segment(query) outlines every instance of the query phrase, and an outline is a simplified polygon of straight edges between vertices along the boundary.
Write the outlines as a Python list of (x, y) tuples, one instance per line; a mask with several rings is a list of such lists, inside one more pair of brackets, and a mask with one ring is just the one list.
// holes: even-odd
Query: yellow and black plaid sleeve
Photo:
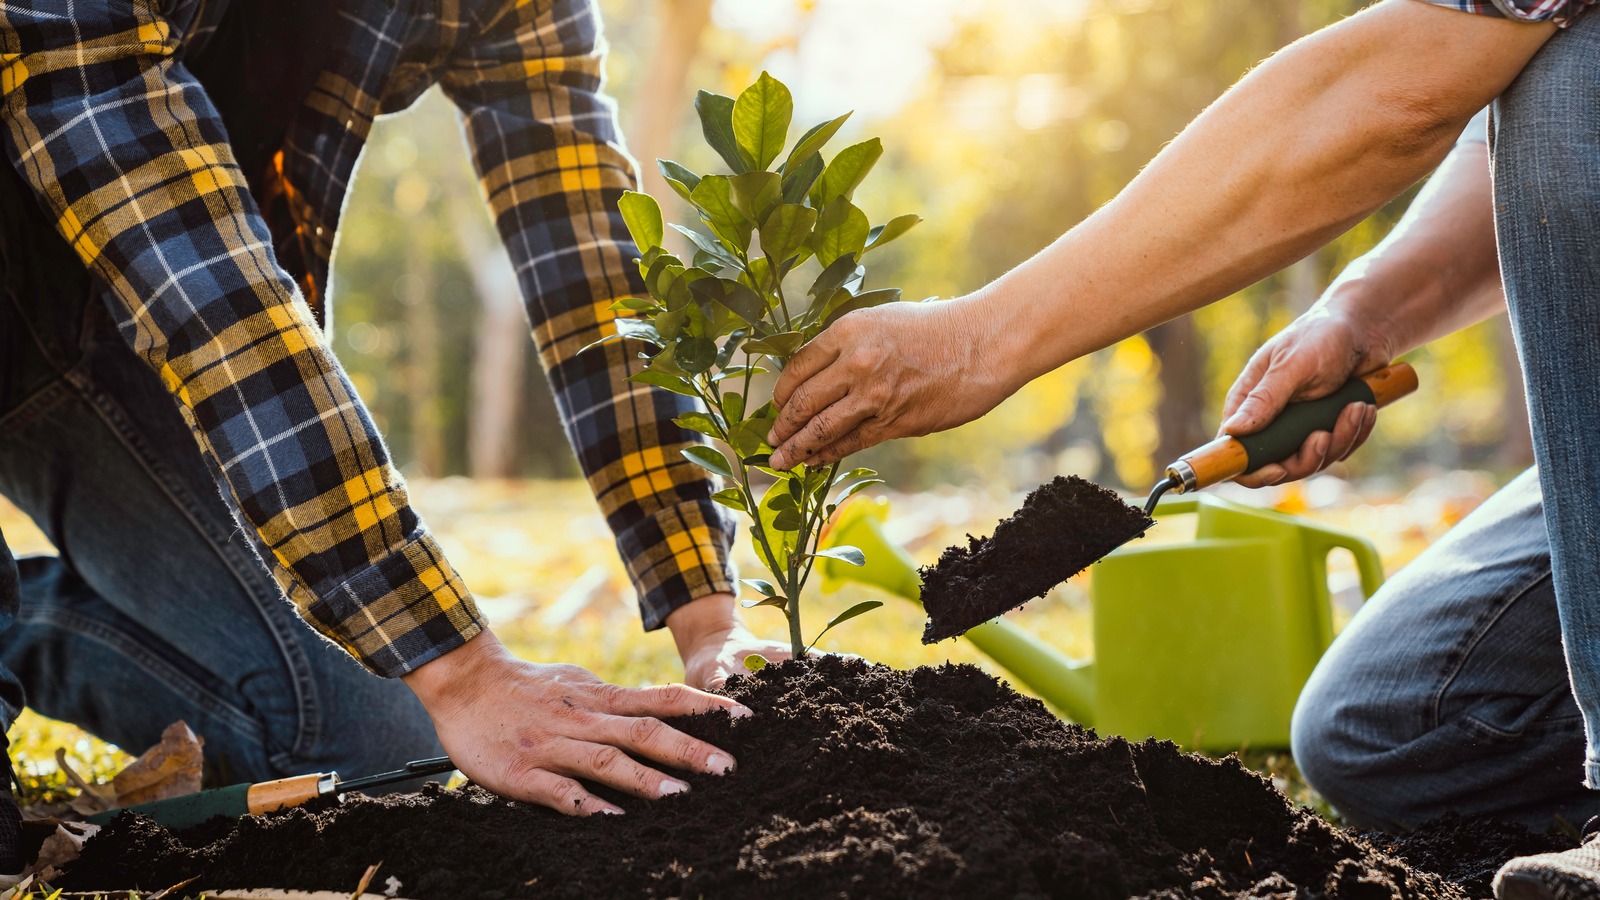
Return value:
[(408, 503), (405, 487), (361, 401), (325, 344), (309, 309), (273, 257), (269, 235), (229, 147), (222, 124), (205, 93), (177, 58), (181, 38), (153, 0), (77, 0), (72, 4), (0, 0), (0, 85), (9, 159), (35, 190), (65, 238), (102, 282), (122, 334), (170, 389), (243, 521), (258, 534), (258, 546), (287, 594), (311, 624), (380, 675), (400, 675), (466, 641), (483, 628), (472, 598)]
[(699, 438), (675, 425), (672, 418), (697, 407), (692, 399), (625, 380), (638, 367), (637, 347), (614, 343), (581, 354), (577, 351), (615, 328), (611, 302), (644, 293), (634, 260), (639, 256), (616, 207), (621, 194), (636, 184), (634, 165), (622, 146), (613, 103), (601, 93), (603, 56), (598, 15), (591, 0), (490, 0), (476, 35), (460, 48), (442, 76), (442, 86), (463, 111), (475, 162), (500, 232), (515, 264), (534, 334), (572, 444), (637, 587), (645, 626), (656, 629), (675, 607), (706, 594), (733, 590), (728, 555), (733, 533), (731, 519), (709, 498), (715, 487), (679, 452)]

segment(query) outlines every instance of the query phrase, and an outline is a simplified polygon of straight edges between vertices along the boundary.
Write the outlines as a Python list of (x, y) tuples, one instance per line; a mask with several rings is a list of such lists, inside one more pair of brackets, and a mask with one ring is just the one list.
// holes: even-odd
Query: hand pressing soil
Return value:
[(952, 638), (1042, 595), (1133, 538), (1142, 536), (1155, 522), (1149, 515), (1121, 500), (1115, 493), (1076, 476), (1059, 476), (1029, 493), (1020, 509), (997, 525), (990, 538), (970, 538), (968, 547), (947, 547), (935, 566), (922, 569), (922, 601), (929, 617), (922, 640), (925, 645)]
[(688, 774), (692, 792), (652, 803), (615, 795), (627, 815), (572, 819), (538, 807), (502, 800), (476, 787), (367, 799), (209, 824), (177, 836), (134, 814), (123, 814), (94, 839), (60, 886), (72, 889), (161, 888), (196, 876), (185, 891), (258, 886), (349, 891), (369, 865), (383, 862), (373, 884), (399, 879), (398, 896), (413, 898), (742, 898), (1199, 897), (1460, 898), (1466, 895), (1439, 877), (1413, 868), (1290, 804), (1267, 781), (1232, 759), (1220, 762), (1181, 752), (1170, 743), (1106, 740), (1057, 719), (1043, 706), (969, 665), (900, 671), (845, 658), (776, 664), (730, 684), (729, 693), (756, 713), (740, 721), (716, 714), (678, 720), (674, 725), (736, 753), (742, 767), (724, 778)]

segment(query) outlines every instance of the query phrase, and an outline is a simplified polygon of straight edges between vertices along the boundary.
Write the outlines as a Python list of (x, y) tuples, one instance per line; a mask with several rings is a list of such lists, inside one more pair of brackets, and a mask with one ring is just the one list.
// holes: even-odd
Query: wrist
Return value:
[(484, 683), (484, 672), (512, 657), (493, 633), (487, 628), (464, 644), (402, 676), (402, 679), (431, 713), (478, 693), (478, 685)]
[(674, 609), (665, 619), (665, 624), (673, 637), (681, 658), (685, 658), (711, 640), (720, 645), (729, 634), (744, 627), (736, 608), (734, 595), (730, 593), (714, 593), (697, 598)]
[(1307, 313), (1307, 317), (1320, 317), (1326, 320), (1327, 326), (1344, 329), (1352, 346), (1356, 370), (1362, 373), (1387, 365), (1403, 351), (1387, 302), (1390, 298), (1389, 292), (1378, 289), (1365, 278), (1342, 279), (1332, 285)]

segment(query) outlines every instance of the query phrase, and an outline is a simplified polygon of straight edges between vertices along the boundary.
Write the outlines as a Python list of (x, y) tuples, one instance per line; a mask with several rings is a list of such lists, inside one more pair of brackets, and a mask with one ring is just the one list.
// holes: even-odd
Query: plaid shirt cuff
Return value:
[(1576, 17), (1598, 1), (1596, 0), (1422, 0), (1435, 5), (1467, 12), (1513, 19), (1524, 22), (1534, 23), (1550, 21), (1564, 28), (1572, 24)]
[(630, 526), (617, 532), (617, 545), (638, 592), (642, 620), (646, 630), (660, 629), (671, 612), (688, 602), (715, 593), (735, 593), (736, 575), (728, 558), (733, 534), (723, 510), (710, 500), (692, 500), (668, 506), (634, 520)]
[(451, 566), (431, 535), (424, 533), (360, 572), (323, 596), (303, 599), (304, 589), (293, 585), (289, 593), (308, 621), (374, 673), (386, 677), (399, 677), (467, 642), (485, 629), (484, 620), (458, 573)]

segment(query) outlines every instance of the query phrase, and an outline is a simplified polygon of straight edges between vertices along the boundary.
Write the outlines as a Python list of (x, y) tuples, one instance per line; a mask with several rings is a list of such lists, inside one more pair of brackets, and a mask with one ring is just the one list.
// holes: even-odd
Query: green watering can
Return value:
[[(1010, 621), (1001, 618), (970, 630), (963, 636), (1073, 721), (1133, 739), (1153, 736), (1201, 750), (1288, 746), (1290, 718), (1297, 696), (1335, 633), (1325, 567), (1328, 553), (1339, 547), (1354, 553), (1364, 595), (1370, 597), (1384, 581), (1377, 549), (1365, 538), (1290, 515), (1201, 495), (1163, 502), (1156, 510), (1157, 519), (1186, 513), (1196, 515), (1196, 537), (1189, 542), (1125, 546), (1094, 565), (1092, 583), (1094, 661), (1072, 659)], [(889, 503), (881, 498), (846, 505), (824, 543), (855, 545), (865, 552), (868, 564), (860, 569), (824, 557), (820, 564), (826, 591), (847, 581), (868, 583), (913, 601), (921, 597), (916, 562), (881, 534)]]

